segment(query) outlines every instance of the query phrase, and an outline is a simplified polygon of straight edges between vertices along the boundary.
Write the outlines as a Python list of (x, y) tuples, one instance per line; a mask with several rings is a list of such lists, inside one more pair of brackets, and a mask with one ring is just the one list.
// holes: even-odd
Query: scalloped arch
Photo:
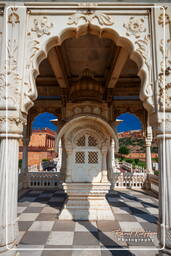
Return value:
[[(50, 37), (44, 42), (41, 48), (34, 57), (32, 65), (33, 68), (31, 72), (32, 78), (31, 80), (36, 88), (35, 80), (39, 73), (39, 66), (42, 61), (46, 58), (50, 49), (58, 45), (61, 45), (66, 39), (73, 38), (78, 38), (89, 33), (95, 35), (100, 38), (107, 38), (112, 40), (117, 46), (124, 47), (128, 52), (130, 59), (134, 61), (137, 65), (139, 70), (137, 75), (140, 77), (141, 81), (140, 93), (139, 96), (141, 101), (142, 101), (145, 108), (148, 112), (153, 112), (154, 109), (152, 95), (152, 89), (149, 93), (149, 84), (150, 78), (143, 59), (143, 56), (136, 50), (134, 42), (125, 37), (121, 37), (117, 31), (112, 28), (101, 27), (96, 25), (88, 24), (78, 26), (74, 27), (67, 27), (60, 32), (59, 35)], [(37, 96), (37, 91), (35, 87), (31, 95), (31, 99), (35, 100)], [(33, 90), (33, 85), (32, 88)]]

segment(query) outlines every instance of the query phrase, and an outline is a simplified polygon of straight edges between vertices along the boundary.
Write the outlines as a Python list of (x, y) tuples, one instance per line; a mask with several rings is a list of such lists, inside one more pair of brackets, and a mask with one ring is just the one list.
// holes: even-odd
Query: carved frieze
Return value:
[(131, 17), (130, 16), (129, 21), (128, 23), (124, 23), (123, 25), (127, 30), (126, 34), (127, 36), (131, 36), (132, 35), (136, 37), (134, 38), (138, 38), (140, 37), (142, 32), (146, 32), (146, 29), (144, 25), (144, 20), (143, 18)]
[(84, 20), (85, 23), (93, 23), (94, 20), (97, 20), (100, 25), (104, 25), (109, 26), (113, 25), (114, 23), (112, 20), (111, 16), (108, 15), (104, 13), (95, 11), (90, 11), (86, 12), (77, 12), (69, 17), (68, 20), (68, 25), (79, 25), (77, 24), (81, 21), (79, 20)]
[[(49, 19), (45, 16), (43, 17), (39, 17), (35, 19), (34, 19), (33, 23), (33, 27), (31, 28), (31, 32), (35, 32), (36, 33), (38, 38), (42, 37), (44, 35), (49, 35), (51, 34), (50, 30), (53, 26), (53, 23), (49, 23), (48, 20)], [(30, 32), (27, 34), (30, 35)]]

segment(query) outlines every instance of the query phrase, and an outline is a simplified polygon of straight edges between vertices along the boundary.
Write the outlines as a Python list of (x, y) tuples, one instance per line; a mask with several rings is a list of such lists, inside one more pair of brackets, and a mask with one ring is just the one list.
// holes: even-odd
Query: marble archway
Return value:
[(110, 176), (108, 167), (112, 165), (106, 161), (111, 161), (113, 159), (107, 158), (107, 154), (110, 149), (112, 139), (114, 138), (116, 147), (117, 148), (118, 141), (114, 130), (109, 125), (106, 121), (102, 120), (100, 116), (94, 116), (89, 113), (86, 115), (75, 116), (63, 126), (57, 135), (56, 140), (56, 147), (58, 147), (58, 143), (62, 137), (66, 153), (66, 169), (64, 182), (63, 184), (64, 188), (68, 195), (68, 199), (64, 208), (59, 217), (61, 219), (91, 220), (106, 219), (113, 219), (113, 215), (105, 197), (106, 194), (110, 188), (111, 184), (108, 178)]

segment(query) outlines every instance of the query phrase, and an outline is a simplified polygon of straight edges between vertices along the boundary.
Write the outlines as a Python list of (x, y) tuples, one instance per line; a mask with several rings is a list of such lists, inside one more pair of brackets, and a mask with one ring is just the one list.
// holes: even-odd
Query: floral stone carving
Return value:
[[(53, 27), (53, 23), (48, 23), (48, 21), (47, 17), (44, 17), (35, 19), (34, 20), (33, 22), (34, 26), (31, 30), (31, 31), (36, 33), (39, 38), (44, 35), (49, 35), (51, 34), (50, 29)], [(27, 34), (30, 35), (30, 33)]]
[(78, 12), (68, 18), (68, 20), (69, 20), (67, 24), (69, 25), (73, 25), (73, 24), (77, 25), (78, 24), (80, 20), (84, 20), (86, 24), (87, 23), (93, 23), (93, 19), (94, 20), (96, 19), (99, 23), (100, 25), (104, 25), (109, 26), (114, 24), (114, 22), (112, 20), (111, 16), (108, 15), (100, 12), (88, 11), (90, 12), (83, 13), (85, 12), (80, 13)]
[(146, 32), (146, 28), (144, 26), (144, 20), (143, 18), (131, 17), (130, 16), (129, 22), (124, 24), (123, 27), (124, 27), (128, 30), (127, 31), (126, 35), (128, 36), (132, 35), (136, 37), (137, 38), (139, 38), (141, 33), (144, 32)]
[(5, 67), (4, 73), (0, 73), (0, 103), (1, 101), (0, 107), (1, 109), (5, 109), (6, 107), (6, 100), (7, 102), (9, 111), (10, 110), (17, 109), (18, 107), (19, 96), (20, 92), (20, 88), (19, 84), (21, 80), (21, 79), (18, 73), (17, 72), (17, 64), (16, 59), (17, 49), (17, 45), (16, 40), (10, 41), (9, 39), (7, 48), (8, 56)]
[(11, 12), (8, 17), (8, 23), (12, 24), (13, 25), (18, 24), (16, 23), (20, 23), (19, 16), (17, 13), (18, 8), (11, 8)]
[(162, 12), (158, 18), (158, 23), (160, 26), (161, 24), (163, 28), (164, 25), (171, 24), (171, 19), (167, 13), (166, 14), (166, 9), (168, 9), (164, 7), (160, 9), (162, 9)]

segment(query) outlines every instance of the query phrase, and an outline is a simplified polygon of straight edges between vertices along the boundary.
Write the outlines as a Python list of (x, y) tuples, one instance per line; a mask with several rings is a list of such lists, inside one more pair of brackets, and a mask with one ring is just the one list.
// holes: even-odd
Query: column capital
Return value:
[(22, 138), (23, 128), (24, 123), (25, 125), (25, 120), (22, 120), (18, 118), (14, 116), (1, 116), (0, 119), (0, 138), (7, 138), (5, 137), (12, 138)]

